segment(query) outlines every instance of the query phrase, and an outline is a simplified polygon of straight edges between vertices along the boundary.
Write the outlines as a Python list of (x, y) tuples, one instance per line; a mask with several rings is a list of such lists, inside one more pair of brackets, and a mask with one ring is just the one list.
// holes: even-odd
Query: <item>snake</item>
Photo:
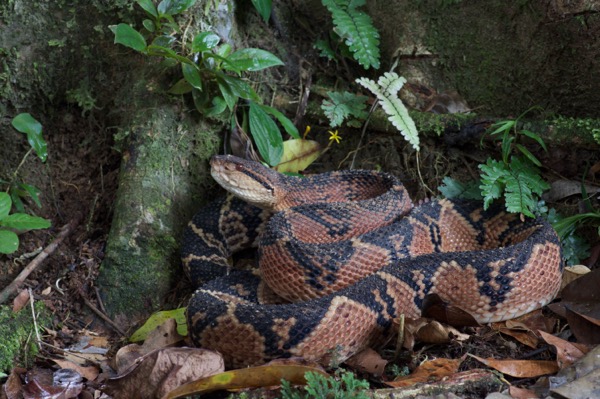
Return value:
[[(561, 244), (555, 231), (545, 218), (527, 218), (507, 211), (500, 205), (483, 208), (480, 201), (441, 199), (414, 206), (401, 182), (391, 174), (369, 170), (343, 170), (301, 177), (282, 174), (257, 162), (222, 154), (211, 159), (211, 175), (229, 194), (200, 209), (186, 227), (182, 242), (182, 262), (187, 275), (197, 288), (190, 299), (186, 314), (189, 337), (195, 346), (211, 349), (221, 353), (229, 369), (263, 364), (273, 359), (297, 357), (327, 365), (342, 362), (366, 348), (383, 346), (394, 334), (394, 320), (401, 316), (419, 318), (426, 299), (434, 294), (448, 304), (459, 307), (481, 324), (511, 319), (547, 305), (559, 291), (564, 264)], [(230, 264), (238, 251), (257, 246), (258, 260), (239, 269)]]

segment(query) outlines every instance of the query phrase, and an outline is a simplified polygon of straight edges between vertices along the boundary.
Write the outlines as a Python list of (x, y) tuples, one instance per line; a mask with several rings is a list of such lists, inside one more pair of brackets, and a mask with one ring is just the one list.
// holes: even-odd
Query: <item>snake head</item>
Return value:
[(244, 159), (230, 155), (216, 155), (211, 158), (211, 174), (215, 181), (229, 192), (241, 199), (251, 204), (264, 209), (274, 209), (279, 199), (282, 175), (258, 162)]

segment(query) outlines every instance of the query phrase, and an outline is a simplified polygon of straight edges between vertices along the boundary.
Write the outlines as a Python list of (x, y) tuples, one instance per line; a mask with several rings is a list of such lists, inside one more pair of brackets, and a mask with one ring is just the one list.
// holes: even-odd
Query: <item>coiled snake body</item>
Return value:
[[(555, 230), (543, 219), (525, 220), (496, 208), (484, 211), (478, 203), (446, 200), (432, 201), (414, 209), (402, 185), (391, 175), (370, 171), (341, 171), (301, 178), (281, 175), (257, 163), (229, 156), (219, 156), (211, 161), (213, 175), (219, 183), (243, 200), (228, 196), (201, 210), (190, 223), (184, 235), (182, 254), (184, 266), (193, 283), (200, 285), (188, 305), (187, 315), (190, 337), (196, 345), (216, 350), (223, 354), (228, 368), (260, 364), (273, 358), (296, 356), (325, 363), (332, 360), (341, 361), (369, 346), (379, 345), (389, 338), (393, 319), (399, 316), (418, 317), (425, 297), (433, 293), (468, 312), (481, 323), (511, 319), (540, 307), (553, 299), (559, 289), (562, 271), (562, 252)], [(229, 273), (228, 259), (233, 252), (258, 242), (260, 271), (242, 270)]]

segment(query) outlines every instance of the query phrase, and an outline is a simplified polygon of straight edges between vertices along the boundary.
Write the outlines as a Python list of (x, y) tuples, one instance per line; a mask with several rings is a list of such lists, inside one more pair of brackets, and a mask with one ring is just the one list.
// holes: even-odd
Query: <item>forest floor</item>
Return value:
[[(131, 332), (119, 332), (102, 318), (103, 308), (95, 281), (104, 255), (105, 246), (111, 225), (112, 209), (117, 193), (117, 180), (121, 154), (114, 149), (110, 130), (96, 122), (92, 117), (82, 118), (66, 113), (59, 125), (45, 127), (49, 156), (45, 165), (31, 155), (24, 163), (20, 174), (26, 182), (40, 188), (43, 206), (40, 210), (30, 207), (38, 214), (51, 220), (53, 224), (50, 229), (26, 233), (21, 236), (21, 247), (17, 253), (0, 257), (0, 288), (10, 284), (39, 251), (47, 246), (58, 234), (62, 226), (76, 220), (76, 226), (52, 254), (24, 282), (19, 291), (31, 288), (34, 300), (43, 302), (52, 317), (40, 336), (44, 344), (29, 370), (41, 373), (56, 367), (57, 359), (64, 359), (64, 349), (83, 343), (105, 349), (99, 358), (84, 357), (81, 367), (96, 367), (96, 378), (86, 377), (91, 380), (79, 397), (89, 397), (104, 380), (97, 374), (108, 369), (99, 364), (112, 358)], [(565, 321), (547, 309), (518, 324), (462, 328), (460, 332), (445, 332), (455, 337), (444, 344), (419, 343), (420, 338), (388, 365), (386, 377), (374, 377), (358, 369), (359, 376), (370, 379), (374, 388), (383, 387), (397, 375), (413, 371), (427, 359), (463, 359), (453, 368), (446, 363), (437, 367), (453, 369), (449, 375), (484, 367), (481, 361), (467, 354), (489, 359), (526, 360), (555, 362), (557, 355), (556, 344), (544, 339), (537, 330), (558, 334), (566, 340), (572, 339)], [(368, 137), (361, 150), (359, 166), (366, 168), (378, 168), (398, 173), (407, 183), (416, 200), (430, 196), (415, 172), (417, 166), (414, 159), (407, 156), (404, 142), (387, 134), (375, 134)], [(434, 192), (444, 176), (473, 177), (477, 172), (477, 160), (486, 158), (489, 154), (482, 150), (466, 151), (447, 146), (441, 139), (428, 139), (421, 154), (421, 169), (424, 181)], [(550, 372), (523, 374), (517, 377), (507, 377), (513, 388), (512, 397), (531, 397), (515, 389), (522, 388), (541, 394), (547, 387), (540, 379), (540, 375), (557, 373), (558, 368)], [(563, 153), (561, 170), (545, 171), (550, 182), (558, 176), (575, 181), (582, 177), (568, 165), (590, 157), (589, 151), (570, 152), (562, 148)], [(329, 166), (321, 163), (319, 169), (337, 169), (349, 148), (330, 151), (324, 158)], [(13, 384), (28, 371), (15, 367), (5, 387), (4, 397), (13, 398), (20, 389)], [(500, 386), (479, 386), (460, 397), (484, 397), (487, 393), (499, 390)], [(16, 166), (27, 149), (24, 144), (15, 145), (15, 158), (3, 161)], [(27, 301), (23, 293), (13, 301), (14, 306), (23, 308)], [(382, 353), (388, 359), (394, 356), (394, 347)], [(438, 371), (426, 371), (425, 381)], [(541, 367), (547, 363), (531, 363), (528, 367)], [(598, 236), (589, 235), (594, 245)], [(507, 389), (506, 380), (501, 380), (500, 385)], [(14, 143), (23, 137), (15, 135)], [(588, 351), (590, 346), (578, 350)], [(513, 367), (525, 367), (514, 363)]]

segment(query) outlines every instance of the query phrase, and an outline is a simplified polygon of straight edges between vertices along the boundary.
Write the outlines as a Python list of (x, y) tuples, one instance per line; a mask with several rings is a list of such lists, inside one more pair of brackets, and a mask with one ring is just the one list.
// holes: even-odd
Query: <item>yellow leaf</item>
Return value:
[(311, 140), (297, 139), (285, 140), (283, 144), (284, 147), (283, 154), (279, 164), (273, 168), (281, 173), (286, 172), (296, 173), (305, 169), (320, 156), (321, 152), (319, 143)]
[(256, 367), (234, 370), (218, 374), (192, 382), (183, 385), (168, 393), (163, 399), (173, 399), (196, 394), (204, 394), (218, 390), (225, 390), (274, 386), (280, 385), (282, 378), (295, 385), (300, 385), (307, 384), (304, 375), (308, 372), (313, 372), (322, 374), (328, 376), (325, 372), (317, 368), (298, 365), (266, 365)]
[(148, 337), (149, 333), (164, 323), (167, 319), (174, 318), (177, 323), (177, 333), (182, 336), (187, 336), (187, 327), (185, 315), (186, 308), (179, 308), (173, 310), (157, 312), (150, 316), (143, 326), (136, 330), (129, 339), (130, 342), (137, 342), (145, 340)]

